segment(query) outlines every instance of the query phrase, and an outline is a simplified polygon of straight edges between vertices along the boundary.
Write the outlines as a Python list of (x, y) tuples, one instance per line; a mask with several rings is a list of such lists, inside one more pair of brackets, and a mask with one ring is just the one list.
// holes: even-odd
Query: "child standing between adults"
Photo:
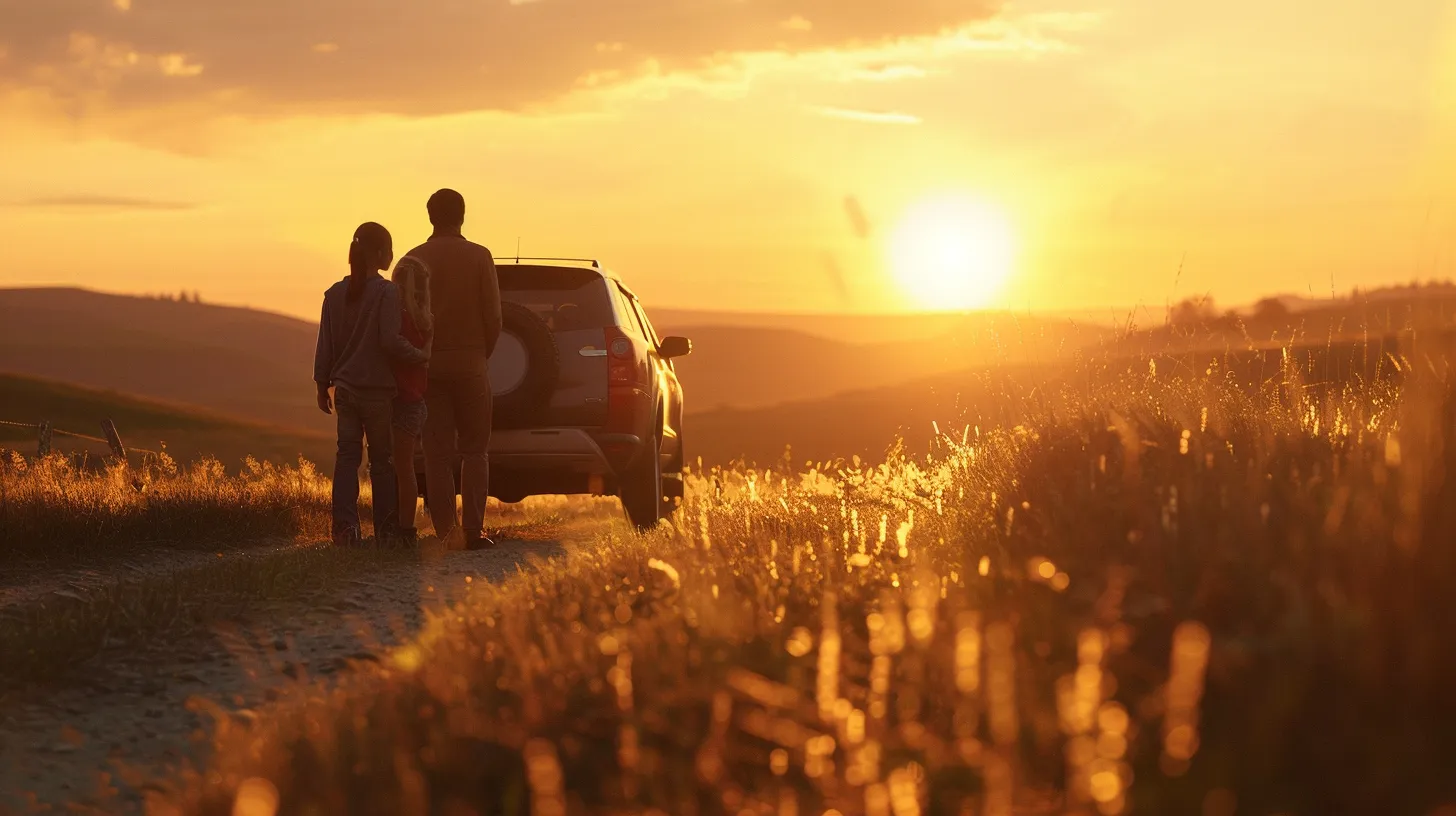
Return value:
[(398, 526), (398, 490), (392, 460), (392, 404), (397, 388), (392, 361), (427, 364), (428, 352), (411, 344), (401, 333), (401, 300), (398, 288), (378, 273), (389, 267), (393, 260), (392, 237), (384, 227), (371, 221), (357, 228), (349, 250), (350, 275), (327, 290), (324, 297), (314, 368), (318, 406), (325, 414), (336, 413), (338, 442), (332, 490), (333, 540), (339, 546), (354, 546), (362, 540), (358, 507), (360, 489), (359, 472), (367, 440), (375, 535), (379, 541), (395, 536)]
[[(404, 544), (413, 544), (417, 539), (416, 519), (418, 508), (419, 488), (415, 464), (415, 454), (423, 434), (425, 422), (428, 414), (425, 400), (429, 372), (428, 365), (396, 360), (394, 367), (397, 390), (393, 408), (393, 452), (398, 486), (399, 534)], [(416, 257), (407, 255), (396, 265), (392, 278), (401, 295), (401, 323), (403, 336), (412, 345), (428, 354), (431, 349), (434, 328), (430, 297), (430, 274), (428, 266)]]

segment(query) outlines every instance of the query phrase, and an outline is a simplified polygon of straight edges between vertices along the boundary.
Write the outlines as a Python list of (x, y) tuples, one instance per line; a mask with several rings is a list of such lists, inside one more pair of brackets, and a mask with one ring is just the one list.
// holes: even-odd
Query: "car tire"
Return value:
[(670, 518), (681, 508), (681, 504), (685, 497), (684, 464), (684, 448), (680, 431), (678, 441), (678, 452), (674, 457), (663, 474), (664, 512), (664, 517)]
[[(556, 388), (560, 367), (559, 352), (555, 337), (549, 325), (528, 308), (518, 303), (504, 302), (502, 306), (502, 342), (519, 343), (512, 353), (525, 355), (525, 369), (518, 380), (505, 391), (493, 393), (493, 426), (505, 428), (522, 427), (540, 423), (542, 412)], [(497, 345), (496, 355), (508, 353), (503, 345)]]
[(671, 508), (664, 494), (660, 452), (661, 440), (659, 435), (653, 434), (637, 460), (626, 472), (620, 492), (621, 502), (630, 521), (641, 531), (647, 531), (656, 527), (661, 520), (671, 515)]

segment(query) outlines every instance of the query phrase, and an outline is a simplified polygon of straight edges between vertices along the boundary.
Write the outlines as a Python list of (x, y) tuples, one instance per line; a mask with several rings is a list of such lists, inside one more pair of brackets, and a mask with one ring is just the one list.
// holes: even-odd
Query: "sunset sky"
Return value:
[(1445, 0), (1224, 0), (1033, 0), (1000, 6), (976, 0), (35, 0), (0, 1), (0, 285), (78, 285), (121, 292), (200, 290), (205, 298), (315, 317), (319, 292), (345, 273), (345, 245), (359, 221), (386, 223), (402, 250), (428, 235), (423, 201), (438, 186), (457, 187), (470, 203), (466, 232), (498, 253), (599, 256), (621, 270), (650, 306), (772, 311), (893, 311), (937, 306), (898, 278), (891, 238), (918, 204), (947, 194), (975, 201), (1010, 225), (1012, 274), (983, 304), (1025, 311), (1125, 307), (1206, 293), (1231, 306), (1274, 292), (1317, 293), (1456, 274), (1456, 4)]

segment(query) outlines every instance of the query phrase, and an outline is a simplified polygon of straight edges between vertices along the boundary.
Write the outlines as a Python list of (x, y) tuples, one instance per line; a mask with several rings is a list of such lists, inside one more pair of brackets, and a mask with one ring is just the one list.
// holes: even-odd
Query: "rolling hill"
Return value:
[[(226, 465), (235, 466), (250, 454), (261, 460), (291, 464), (302, 456), (324, 467), (332, 460), (334, 441), (329, 435), (302, 433), (240, 420), (200, 409), (18, 375), (0, 374), (0, 419), (25, 423), (51, 422), (53, 428), (98, 437), (103, 419), (112, 419), (127, 446), (138, 449), (163, 450), (184, 463), (205, 454), (215, 456)], [(38, 440), (35, 430), (0, 425), (0, 447), (33, 454)], [(106, 445), (57, 435), (53, 440), (54, 449), (65, 452), (106, 454)]]
[[(711, 462), (745, 455), (762, 462), (777, 459), (788, 441), (807, 457), (855, 453), (877, 456), (899, 433), (926, 436), (932, 421), (959, 422), (972, 406), (998, 404), (987, 397), (1006, 392), (991, 376), (1038, 377), (1092, 346), (1103, 356), (1125, 357), (1201, 349), (1246, 349), (1256, 344), (1297, 342), (1317, 346), (1384, 334), (1407, 324), (1414, 309), (1436, 307), (1438, 324), (1455, 320), (1456, 307), (1433, 291), (1417, 289), (1389, 297), (1314, 301), (1286, 314), (1215, 315), (1208, 321), (1186, 325), (1174, 323), (1117, 337), (1088, 325), (999, 313), (925, 318), (939, 333), (921, 339), (897, 334), (902, 318), (839, 317), (793, 329), (782, 324), (794, 316), (748, 316), (706, 312), (653, 312), (660, 333), (684, 334), (694, 339), (695, 353), (677, 365), (687, 393), (689, 445)], [(308, 322), (250, 309), (153, 300), (68, 289), (0, 290), (0, 370), (158, 399), (187, 414), (178, 404), (202, 406), (202, 416), (238, 417), (285, 436), (270, 451), (301, 449), (300, 439), (328, 439), (333, 422), (314, 408), (309, 378), (316, 327)], [(193, 427), (175, 417), (149, 427), (166, 432), (175, 451)], [(0, 419), (16, 419), (14, 385), (0, 381)], [(858, 326), (865, 343), (830, 338), (823, 325)], [(100, 418), (87, 413), (72, 430), (93, 433)], [(325, 462), (331, 454), (325, 445), (316, 456)], [(136, 433), (117, 415), (124, 435)]]
[[(76, 289), (0, 289), (0, 370), (204, 407), (215, 412), (310, 433), (330, 433), (333, 422), (314, 407), (311, 371), (317, 324), (253, 309), (106, 294)], [(754, 316), (728, 313), (652, 313), (660, 333), (685, 334), (694, 340), (695, 353), (678, 365), (692, 411), (727, 407), (750, 408), (824, 397), (844, 391), (885, 386), (983, 363), (1035, 359), (1071, 342), (1082, 342), (1086, 331), (1061, 324), (1001, 314), (915, 317), (887, 316), (809, 318), (805, 330), (780, 325), (800, 318), (774, 315), (756, 324)], [(857, 328), (858, 342), (846, 342), (810, 332), (822, 324)], [(933, 339), (905, 339), (903, 329), (917, 320), (944, 332)], [(676, 323), (679, 318), (707, 321), (699, 324)]]
[(1089, 358), (1069, 354), (1058, 360), (978, 367), (883, 387), (858, 389), (828, 397), (749, 409), (726, 408), (687, 414), (683, 433), (693, 457), (701, 456), (705, 464), (721, 464), (740, 459), (762, 467), (779, 461), (791, 444), (793, 465), (857, 455), (877, 462), (898, 438), (911, 453), (925, 453), (936, 431), (959, 434), (977, 426), (1014, 427), (1032, 413), (1057, 405), (1057, 395), (1065, 388), (1079, 388), (1091, 380), (1112, 382), (1130, 374), (1137, 382), (1151, 371), (1159, 378), (1205, 374), (1215, 362), (1226, 376), (1251, 388), (1297, 379), (1302, 389), (1352, 381), (1398, 378), (1401, 370), (1390, 362), (1404, 351), (1401, 339), (1375, 336), (1367, 339), (1325, 340), (1290, 346), (1224, 347), (1106, 350), (1105, 356)]
[[(1086, 327), (1065, 325), (1002, 314), (962, 316), (953, 330), (928, 339), (852, 343), (832, 340), (802, 331), (764, 326), (684, 326), (670, 330), (693, 339), (694, 354), (676, 366), (687, 396), (689, 413), (726, 408), (748, 409), (829, 397), (841, 393), (890, 386), (985, 365), (1020, 365), (1055, 359), (1078, 347), (1098, 340), (1103, 333)], [(875, 323), (866, 325), (867, 336), (874, 336)]]
[(874, 315), (810, 314), (729, 312), (688, 309), (652, 309), (650, 317), (660, 332), (679, 333), (678, 329), (693, 328), (775, 330), (795, 331), (822, 339), (852, 344), (860, 344), (872, 340), (889, 343), (926, 340), (952, 333), (966, 322), (968, 316), (960, 314)]
[(328, 433), (332, 428), (331, 420), (316, 410), (310, 379), (316, 327), (307, 322), (257, 310), (105, 294), (76, 289), (0, 289), (0, 370), (207, 408), (223, 414), (314, 433)]

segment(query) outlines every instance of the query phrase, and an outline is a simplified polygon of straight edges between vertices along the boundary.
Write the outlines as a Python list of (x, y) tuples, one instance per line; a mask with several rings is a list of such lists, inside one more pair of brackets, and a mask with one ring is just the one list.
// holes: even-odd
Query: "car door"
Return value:
[(683, 403), (681, 387), (676, 375), (673, 361), (661, 357), (657, 350), (661, 341), (640, 302), (635, 296), (631, 296), (630, 301), (651, 345), (650, 357), (654, 368), (654, 378), (660, 385), (664, 416), (662, 455), (665, 461), (671, 463), (680, 463), (682, 454), (682, 407)]

